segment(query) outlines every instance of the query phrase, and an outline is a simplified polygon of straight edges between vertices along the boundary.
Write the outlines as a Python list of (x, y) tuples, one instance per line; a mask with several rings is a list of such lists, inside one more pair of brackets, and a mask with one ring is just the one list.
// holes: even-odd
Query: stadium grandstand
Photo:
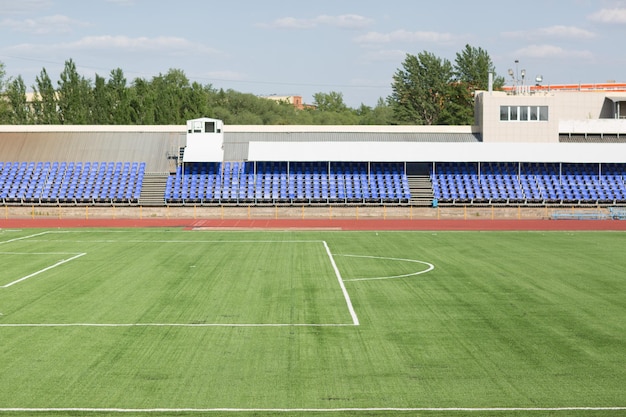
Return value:
[(188, 121), (187, 126), (0, 126), (0, 203), (4, 205), (113, 205), (136, 206), (234, 205), (365, 205), (423, 206), (472, 205), (591, 206), (614, 207), (626, 204), (626, 84), (611, 83), (598, 85), (560, 86), (519, 86), (501, 91), (478, 91), (475, 96), (475, 122), (473, 126), (263, 126), (225, 125), (219, 120), (204, 117)]

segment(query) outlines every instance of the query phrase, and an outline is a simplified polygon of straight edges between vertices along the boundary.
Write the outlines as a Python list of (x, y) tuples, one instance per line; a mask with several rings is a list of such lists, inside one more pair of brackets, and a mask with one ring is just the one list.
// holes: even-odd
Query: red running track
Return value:
[(576, 231), (587, 230), (626, 231), (626, 221), (614, 220), (533, 220), (529, 219), (519, 220), (430, 220), (374, 219), (221, 219), (150, 219), (10, 219), (0, 220), (0, 228), (84, 228), (88, 227), (101, 228), (164, 227), (177, 227), (189, 229), (220, 230), (252, 230), (256, 229), (269, 230), (368, 230), (372, 231), (395, 230), (411, 230), (442, 231), (446, 230), (469, 231), (504, 230), (512, 231), (531, 230), (569, 230)]

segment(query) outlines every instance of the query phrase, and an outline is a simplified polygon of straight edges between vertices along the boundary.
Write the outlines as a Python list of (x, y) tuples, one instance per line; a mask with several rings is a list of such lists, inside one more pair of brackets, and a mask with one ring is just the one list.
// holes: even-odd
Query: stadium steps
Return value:
[(165, 200), (164, 198), (167, 181), (169, 174), (161, 172), (146, 172), (144, 175), (139, 201), (139, 206), (159, 206), (161, 207), (165, 205)]
[(434, 198), (432, 184), (429, 175), (407, 175), (407, 178), (411, 195), (411, 199), (409, 200), (409, 204), (415, 206), (432, 206), (433, 196)]

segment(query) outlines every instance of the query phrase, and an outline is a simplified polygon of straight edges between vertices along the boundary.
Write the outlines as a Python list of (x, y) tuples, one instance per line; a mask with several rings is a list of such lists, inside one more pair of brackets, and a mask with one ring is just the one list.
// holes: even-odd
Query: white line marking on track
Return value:
[(315, 413), (324, 412), (328, 413), (353, 412), (506, 412), (535, 412), (558, 411), (625, 411), (626, 407), (500, 407), (484, 407), (480, 408), (464, 407), (391, 407), (367, 408), (91, 408), (75, 407), (53, 408), (16, 408), (0, 408), (0, 412), (22, 412), (26, 413), (43, 412), (81, 412), (104, 413), (221, 413), (225, 412), (234, 413), (248, 413), (252, 412), (261, 413)]
[(355, 326), (359, 326), (359, 320), (351, 302), (350, 297), (348, 293), (340, 273), (338, 269), (332, 254), (328, 246), (326, 241), (322, 241), (325, 248), (337, 278), (345, 299), (352, 319)]
[(68, 259), (62, 260), (52, 265), (35, 272), (29, 275), (23, 277), (0, 287), (1, 288), (8, 288), (16, 284), (26, 280), (47, 271), (83, 256), (87, 253), (80, 253)]
[(384, 257), (373, 256), (359, 255), (334, 255), (336, 256), (351, 257), (360, 258), (379, 259), (383, 259), (395, 261), (399, 261), (417, 263), (429, 266), (426, 270), (416, 272), (407, 274), (393, 276), (364, 278), (345, 279), (344, 282), (362, 281), (377, 280), (381, 280), (401, 278), (405, 277), (414, 276), (426, 273), (431, 271), (435, 268), (433, 264), (424, 261), (409, 259), (398, 258)]

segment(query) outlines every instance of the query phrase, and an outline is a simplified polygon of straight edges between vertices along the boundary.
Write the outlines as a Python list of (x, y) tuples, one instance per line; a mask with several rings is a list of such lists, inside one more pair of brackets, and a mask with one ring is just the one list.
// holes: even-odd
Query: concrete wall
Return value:
[[(558, 131), (561, 114), (553, 95), (508, 95), (501, 92), (485, 93), (481, 95), (482, 110), (480, 114), (479, 122), (482, 133), (483, 143), (502, 143), (519, 142), (542, 143), (555, 143), (559, 141)], [(500, 106), (548, 106), (548, 121), (500, 121)]]

